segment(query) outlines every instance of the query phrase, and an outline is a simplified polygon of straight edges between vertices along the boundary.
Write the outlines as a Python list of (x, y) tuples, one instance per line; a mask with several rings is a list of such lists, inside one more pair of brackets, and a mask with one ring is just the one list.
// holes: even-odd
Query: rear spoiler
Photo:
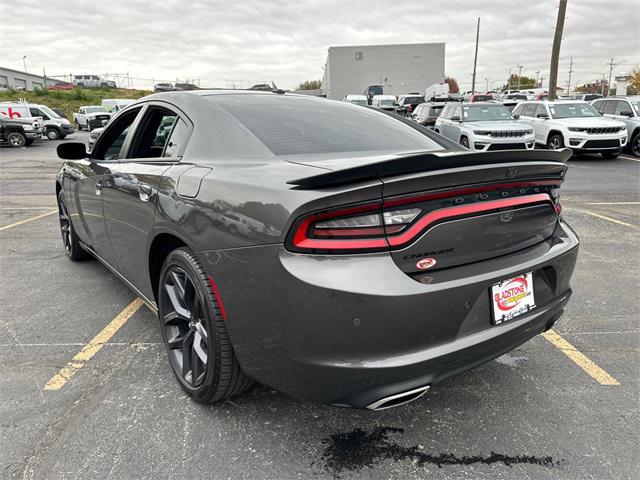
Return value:
[(286, 182), (296, 189), (312, 189), (329, 187), (356, 182), (389, 177), (420, 172), (427, 172), (454, 168), (526, 162), (549, 162), (563, 164), (572, 156), (572, 151), (566, 148), (561, 150), (522, 150), (475, 152), (437, 152), (410, 154), (389, 159), (378, 162), (370, 163), (293, 180)]

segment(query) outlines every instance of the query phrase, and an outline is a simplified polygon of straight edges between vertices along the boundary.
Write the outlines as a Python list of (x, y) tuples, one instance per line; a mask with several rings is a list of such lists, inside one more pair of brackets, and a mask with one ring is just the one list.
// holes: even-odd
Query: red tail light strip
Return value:
[[(332, 218), (381, 209), (382, 204), (371, 204), (359, 207), (315, 215), (305, 218), (298, 226), (293, 237), (293, 246), (300, 249), (335, 250), (352, 250), (397, 248), (411, 241), (429, 226), (441, 220), (510, 207), (515, 207), (537, 203), (547, 202), (554, 206), (551, 197), (545, 193), (536, 194), (449, 207), (433, 211), (420, 218), (409, 228), (401, 234), (384, 238), (338, 239), (320, 239), (307, 237), (310, 225), (319, 220), (326, 218)], [(423, 201), (424, 197), (414, 197), (410, 202)], [(385, 202), (385, 207), (392, 206)], [(451, 191), (446, 195), (451, 197)], [(534, 185), (541, 185), (537, 181)], [(457, 195), (462, 191), (456, 191)], [(397, 206), (400, 203), (392, 203)], [(474, 191), (478, 189), (469, 189)]]
[(432, 224), (441, 220), (475, 213), (479, 213), (503, 208), (520, 206), (537, 203), (546, 202), (552, 203), (549, 195), (545, 193), (484, 202), (445, 208), (433, 211), (422, 217), (408, 229), (404, 232), (396, 236), (391, 236), (387, 239), (391, 247), (397, 247), (410, 241)]

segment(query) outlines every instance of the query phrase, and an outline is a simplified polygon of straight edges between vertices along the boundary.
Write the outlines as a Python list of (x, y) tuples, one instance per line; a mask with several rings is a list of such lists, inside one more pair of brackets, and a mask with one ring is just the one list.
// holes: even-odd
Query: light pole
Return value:
[(511, 89), (511, 72), (513, 67), (509, 67), (508, 79), (507, 90), (510, 91)]
[(523, 66), (524, 65), (519, 65), (517, 66), (518, 70), (518, 90), (520, 90), (521, 86), (521, 73)]
[(27, 74), (26, 59), (29, 56), (25, 55), (22, 57), (24, 70), (25, 74)]
[[(535, 88), (539, 88), (538, 80), (540, 72), (540, 70), (538, 70), (534, 73), (536, 73), (536, 81)], [(541, 85), (540, 86), (541, 88)]]

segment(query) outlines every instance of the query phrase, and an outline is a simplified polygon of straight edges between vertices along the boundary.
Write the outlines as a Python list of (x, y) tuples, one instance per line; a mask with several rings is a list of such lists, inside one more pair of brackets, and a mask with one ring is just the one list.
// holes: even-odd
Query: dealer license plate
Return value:
[(530, 272), (516, 277), (504, 280), (492, 286), (491, 291), (491, 295), (493, 306), (493, 323), (496, 324), (511, 320), (520, 315), (525, 314), (535, 308), (533, 281), (532, 273)]

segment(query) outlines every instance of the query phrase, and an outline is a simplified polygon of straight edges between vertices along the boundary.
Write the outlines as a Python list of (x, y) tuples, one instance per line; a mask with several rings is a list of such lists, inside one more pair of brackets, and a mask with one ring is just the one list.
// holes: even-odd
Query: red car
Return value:
[(472, 94), (474, 95), (470, 95), (468, 100), (467, 101), (472, 103), (479, 102), (483, 102), (493, 100), (493, 96), (490, 94)]
[(74, 88), (74, 84), (70, 82), (58, 82), (52, 86), (46, 87), (50, 90), (71, 90)]

